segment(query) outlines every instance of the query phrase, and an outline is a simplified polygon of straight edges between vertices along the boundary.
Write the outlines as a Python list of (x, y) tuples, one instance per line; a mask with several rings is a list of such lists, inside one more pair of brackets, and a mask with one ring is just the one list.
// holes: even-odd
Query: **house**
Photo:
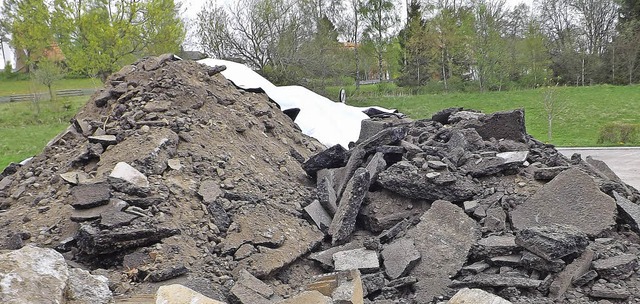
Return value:
[[(53, 61), (58, 62), (64, 61), (65, 57), (63, 53), (58, 44), (55, 41), (50, 44), (50, 46), (43, 50), (41, 55), (33, 56), (32, 61), (36, 62), (43, 58), (46, 58)], [(26, 50), (15, 50), (15, 71), (18, 72), (29, 73), (29, 68), (27, 64), (27, 55)]]

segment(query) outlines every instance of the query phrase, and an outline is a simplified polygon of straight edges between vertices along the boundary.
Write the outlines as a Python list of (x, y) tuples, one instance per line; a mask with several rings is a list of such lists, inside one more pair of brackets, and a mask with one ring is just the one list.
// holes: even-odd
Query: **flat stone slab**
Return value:
[(359, 216), (366, 228), (370, 231), (375, 233), (391, 228), (396, 224), (405, 219), (415, 219), (422, 215), (425, 210), (428, 209), (428, 202), (421, 200), (411, 199), (387, 190), (383, 190), (372, 192), (368, 192), (361, 208)]
[(321, 231), (326, 232), (331, 224), (332, 219), (328, 212), (323, 208), (319, 201), (315, 200), (313, 202), (304, 208), (304, 211), (310, 216), (312, 220)]
[(621, 195), (614, 191), (613, 192), (619, 212), (620, 219), (630, 225), (630, 226), (636, 233), (640, 233), (640, 205), (635, 204)]
[(313, 260), (319, 263), (325, 269), (332, 270), (334, 269), (333, 258), (333, 254), (337, 252), (360, 248), (362, 247), (362, 243), (353, 241), (343, 245), (339, 246), (335, 246), (323, 251), (313, 253), (309, 255), (308, 259)]
[(483, 260), (491, 257), (504, 255), (508, 255), (516, 252), (520, 250), (519, 246), (515, 242), (515, 236), (508, 235), (500, 236), (496, 235), (492, 235), (481, 239), (475, 244), (471, 250), (471, 255), (474, 260)]
[(115, 135), (101, 135), (97, 136), (89, 136), (87, 140), (91, 143), (97, 143), (105, 145), (110, 145), (117, 144), (117, 140)]
[(592, 263), (593, 270), (594, 268), (600, 276), (606, 279), (624, 279), (630, 276), (638, 265), (638, 257), (633, 254), (623, 254), (620, 255), (604, 259), (597, 260)]
[(358, 248), (354, 249), (345, 251), (340, 251), (333, 254), (334, 265), (336, 271), (341, 271), (345, 270), (358, 269), (364, 272), (371, 272), (377, 270), (380, 266), (377, 252), (373, 250), (368, 250), (364, 248)]
[(406, 238), (401, 238), (384, 247), (381, 254), (383, 259), (386, 273), (390, 279), (395, 279), (405, 275), (420, 261), (421, 256), (419, 251), (417, 250), (413, 240)]
[(510, 214), (514, 229), (521, 230), (528, 227), (558, 224), (571, 225), (591, 236), (595, 236), (615, 226), (616, 212), (616, 204), (613, 199), (600, 191), (598, 186), (590, 176), (578, 169), (570, 169), (563, 172), (541, 188), (523, 203), (515, 208)]
[(139, 188), (149, 188), (149, 182), (146, 176), (136, 169), (130, 165), (124, 162), (120, 162), (115, 165), (109, 176), (111, 178), (121, 180), (131, 184)]
[(363, 200), (369, 187), (370, 179), (370, 174), (365, 168), (358, 168), (349, 182), (348, 182), (340, 201), (339, 205), (328, 230), (328, 234), (331, 235), (333, 244), (343, 242), (349, 238), (355, 227), (356, 218), (358, 214)]
[(563, 295), (569, 287), (573, 280), (581, 276), (586, 273), (589, 269), (594, 256), (594, 252), (590, 250), (586, 250), (581, 256), (577, 258), (570, 264), (561, 272), (557, 275), (551, 283), (549, 287), (549, 297), (552, 299), (561, 299)]
[(107, 183), (97, 183), (95, 184), (79, 185), (72, 188), (71, 191), (74, 200), (71, 204), (74, 208), (79, 209), (88, 209), (96, 207), (107, 204), (111, 196), (111, 186)]
[(537, 288), (543, 281), (525, 277), (507, 276), (496, 274), (479, 274), (472, 276), (466, 277), (461, 280), (456, 280), (452, 282), (451, 287), (505, 287), (528, 288)]
[(464, 213), (463, 209), (447, 201), (435, 201), (427, 212), (420, 218), (420, 222), (407, 232), (407, 236), (413, 239), (417, 249), (421, 255), (421, 260), (408, 274), (421, 279), (414, 286), (418, 299), (429, 299), (447, 294), (450, 290), (448, 286), (451, 282), (450, 278), (456, 275), (466, 261), (469, 250), (481, 236), (477, 222)]
[(515, 242), (524, 248), (549, 261), (561, 258), (571, 254), (581, 254), (589, 244), (589, 240), (586, 234), (570, 226), (560, 225), (552, 225), (548, 226), (537, 226), (524, 229), (519, 231), (516, 235)]

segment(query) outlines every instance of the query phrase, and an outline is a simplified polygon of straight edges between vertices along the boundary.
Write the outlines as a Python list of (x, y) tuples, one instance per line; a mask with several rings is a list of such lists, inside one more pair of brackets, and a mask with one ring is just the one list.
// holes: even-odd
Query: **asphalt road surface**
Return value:
[(640, 190), (640, 147), (622, 147), (620, 148), (556, 148), (559, 152), (568, 157), (575, 153), (580, 153), (584, 160), (588, 155), (595, 159), (603, 161), (626, 183)]

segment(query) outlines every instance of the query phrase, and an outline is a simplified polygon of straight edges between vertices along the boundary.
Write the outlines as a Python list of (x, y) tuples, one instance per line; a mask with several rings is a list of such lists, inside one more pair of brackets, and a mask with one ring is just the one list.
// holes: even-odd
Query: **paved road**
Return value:
[(580, 153), (583, 159), (584, 159), (588, 156), (605, 162), (623, 181), (637, 189), (640, 189), (640, 147), (623, 147), (619, 148), (557, 148), (558, 151), (568, 157), (575, 153)]

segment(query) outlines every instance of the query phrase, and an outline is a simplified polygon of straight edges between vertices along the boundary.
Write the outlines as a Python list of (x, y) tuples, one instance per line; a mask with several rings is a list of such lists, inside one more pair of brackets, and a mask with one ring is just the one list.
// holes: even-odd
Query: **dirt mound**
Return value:
[[(16, 249), (26, 242), (62, 250), (68, 259), (90, 267), (106, 269), (116, 293), (151, 291), (151, 287), (137, 286), (137, 282), (162, 281), (189, 271), (190, 282), (213, 281), (223, 285), (240, 263), (249, 264), (266, 275), (291, 262), (290, 251), (305, 252), (321, 240), (322, 235), (300, 216), (303, 206), (308, 204), (313, 188), (299, 164), (322, 147), (317, 141), (300, 133), (294, 123), (265, 94), (240, 91), (219, 74), (220, 70), (189, 61), (174, 61), (172, 56), (146, 59), (124, 68), (110, 77), (105, 88), (92, 97), (74, 118), (71, 126), (48, 144), (44, 151), (0, 182), (0, 219), (6, 239), (5, 248)], [(242, 246), (248, 257), (235, 259), (232, 253)], [(124, 175), (113, 174), (118, 163), (127, 163)], [(143, 184), (128, 179), (129, 174), (139, 174)], [(260, 218), (259, 223), (247, 222), (245, 218)], [(292, 241), (291, 230), (299, 239)], [(254, 234), (262, 238), (253, 243)]]
[[(144, 59), (111, 76), (106, 84), (75, 117), (70, 127), (50, 142), (42, 153), (23, 166), (10, 166), (0, 177), (0, 221), (5, 236), (2, 249), (18, 249), (29, 243), (62, 251), (68, 263), (108, 277), (114, 294), (133, 295), (154, 293), (160, 285), (180, 283), (212, 298), (232, 303), (305, 303), (309, 301), (347, 303), (437, 303), (448, 299), (461, 289), (478, 287), (517, 303), (596, 302), (602, 299), (621, 303), (640, 301), (640, 277), (636, 271), (640, 249), (640, 193), (617, 179), (603, 163), (576, 155), (570, 160), (526, 133), (523, 110), (487, 114), (461, 109), (445, 109), (429, 119), (414, 121), (394, 115), (363, 121), (360, 139), (347, 151), (339, 145), (326, 149), (303, 133), (265, 94), (239, 90), (218, 73), (225, 67), (210, 67), (165, 56)], [(472, 290), (456, 296), (461, 297), (483, 294)]]

